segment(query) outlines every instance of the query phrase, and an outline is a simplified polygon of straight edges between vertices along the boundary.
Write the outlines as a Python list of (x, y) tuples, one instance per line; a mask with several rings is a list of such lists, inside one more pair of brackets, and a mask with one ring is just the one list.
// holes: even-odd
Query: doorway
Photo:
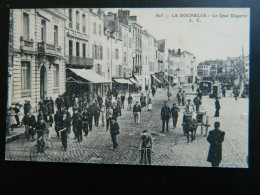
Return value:
[(41, 67), (40, 74), (40, 97), (43, 101), (44, 100), (46, 99), (47, 91), (47, 78), (46, 69), (44, 65)]

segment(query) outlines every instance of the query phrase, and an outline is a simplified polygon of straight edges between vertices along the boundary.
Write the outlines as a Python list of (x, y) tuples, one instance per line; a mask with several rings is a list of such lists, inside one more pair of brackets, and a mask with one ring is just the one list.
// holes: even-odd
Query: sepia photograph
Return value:
[(250, 8), (55, 8), (41, 8), (37, 9), (10, 9), (9, 18), (8, 63), (8, 82), (6, 124), (5, 161), (51, 162), (97, 164), (197, 167), (243, 168), (249, 168), (249, 107), (250, 35)]

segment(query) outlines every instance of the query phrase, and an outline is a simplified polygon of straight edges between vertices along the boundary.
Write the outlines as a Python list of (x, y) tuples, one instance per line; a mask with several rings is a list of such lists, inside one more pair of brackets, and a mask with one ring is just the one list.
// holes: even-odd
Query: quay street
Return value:
[[(73, 132), (70, 133), (68, 141), (68, 147), (67, 151), (61, 151), (61, 139), (58, 139), (55, 131), (51, 132), (51, 138), (53, 145), (49, 151), (47, 157), (42, 154), (38, 155), (37, 161), (83, 163), (114, 164), (120, 164), (139, 165), (140, 159), (140, 154), (139, 147), (141, 142), (140, 137), (143, 130), (147, 129), (153, 138), (153, 142), (152, 165), (211, 167), (211, 164), (207, 160), (209, 145), (205, 136), (201, 135), (200, 125), (198, 126), (195, 140), (191, 143), (187, 143), (187, 137), (183, 135), (182, 120), (184, 110), (184, 106), (179, 106), (180, 110), (176, 129), (173, 129), (171, 118), (169, 122), (169, 132), (161, 133), (162, 127), (162, 122), (160, 119), (160, 114), (164, 101), (167, 101), (167, 90), (163, 88), (158, 88), (154, 97), (152, 97), (152, 111), (148, 111), (147, 107), (143, 107), (141, 115), (141, 121), (139, 125), (134, 123), (133, 110), (127, 110), (127, 100), (125, 103), (125, 109), (122, 109), (122, 116), (119, 116), (117, 121), (120, 127), (120, 133), (117, 137), (118, 147), (113, 149), (110, 133), (101, 125), (101, 119), (97, 128), (94, 124), (92, 131), (89, 132), (88, 136), (83, 136), (83, 141), (79, 143), (74, 138)], [(248, 98), (238, 98), (237, 102), (232, 95), (231, 91), (227, 91), (226, 97), (219, 100), (221, 106), (220, 115), (217, 119), (214, 117), (215, 107), (215, 100), (203, 95), (202, 101), (201, 110), (206, 111), (209, 118), (209, 131), (214, 129), (214, 121), (220, 121), (220, 130), (225, 131), (225, 138), (222, 147), (222, 161), (219, 167), (226, 167), (247, 168), (248, 146), (248, 135), (249, 131), (248, 126)], [(6, 144), (6, 160), (15, 161), (30, 161), (30, 151), (35, 142), (28, 142), (22, 143), (21, 138)], [(172, 107), (173, 102), (177, 104), (176, 95), (179, 87), (169, 87), (172, 94), (171, 98), (168, 102), (168, 106)], [(191, 89), (191, 85), (183, 85), (183, 89), (187, 94), (187, 99), (193, 100), (195, 93)], [(140, 94), (133, 94), (133, 102), (140, 100)]]

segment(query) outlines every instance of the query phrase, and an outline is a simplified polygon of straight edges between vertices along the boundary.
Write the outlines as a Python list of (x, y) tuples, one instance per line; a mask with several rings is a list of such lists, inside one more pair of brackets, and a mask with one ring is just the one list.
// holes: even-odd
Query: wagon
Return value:
[(203, 136), (207, 136), (208, 130), (209, 125), (210, 127), (209, 123), (209, 119), (207, 113), (208, 112), (197, 112), (196, 121), (197, 121), (197, 125), (200, 126), (201, 126), (201, 136), (203, 133), (204, 127), (205, 129), (205, 135)]

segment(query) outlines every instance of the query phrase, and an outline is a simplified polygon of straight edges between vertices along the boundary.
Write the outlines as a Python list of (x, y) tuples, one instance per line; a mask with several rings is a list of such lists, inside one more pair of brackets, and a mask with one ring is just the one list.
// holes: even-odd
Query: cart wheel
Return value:
[(38, 154), (38, 149), (36, 144), (35, 146), (33, 146), (30, 152), (30, 160), (32, 161), (36, 161)]

